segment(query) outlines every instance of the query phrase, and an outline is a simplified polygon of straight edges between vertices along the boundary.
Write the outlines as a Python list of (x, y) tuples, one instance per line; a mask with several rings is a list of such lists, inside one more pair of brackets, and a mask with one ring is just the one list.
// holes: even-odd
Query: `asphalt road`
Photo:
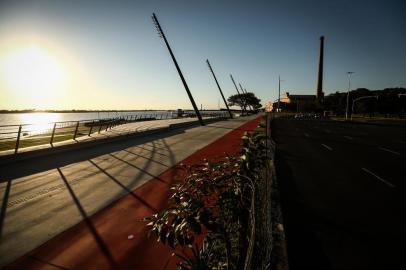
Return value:
[(406, 127), (384, 126), (317, 120), (275, 119), (272, 124), (273, 137), (276, 142), (276, 170), (281, 192), (282, 209), (284, 217), (290, 269), (406, 269), (403, 257), (404, 246), (406, 202), (405, 190), (406, 184)]

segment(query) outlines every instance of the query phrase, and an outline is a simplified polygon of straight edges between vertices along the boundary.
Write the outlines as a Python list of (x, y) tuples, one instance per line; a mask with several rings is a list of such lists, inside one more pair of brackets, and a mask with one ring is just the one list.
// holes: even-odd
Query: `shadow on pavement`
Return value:
[(11, 180), (8, 180), (4, 191), (4, 194), (2, 202), (0, 217), (0, 241), (1, 243), (2, 236), (3, 226), (6, 213), (7, 209), (8, 199), (10, 194), (11, 184)]
[[(163, 166), (167, 168), (171, 167), (170, 166), (163, 163), (159, 161), (155, 160), (150, 157), (147, 157), (143, 155), (139, 154), (129, 150), (125, 149), (126, 150), (122, 150), (137, 157), (141, 157), (142, 158), (150, 161), (159, 165)], [(155, 150), (150, 150), (153, 151)]]
[(89, 160), (90, 163), (106, 175), (118, 185), (126, 191), (133, 197), (137, 200), (139, 201), (152, 211), (154, 213), (156, 213), (158, 210), (136, 194), (130, 189), (120, 182), (120, 181), (110, 174), (103, 169), (94, 162), (91, 160)]
[(156, 134), (151, 134), (144, 137), (132, 138), (85, 148), (77, 150), (68, 151), (63, 153), (57, 153), (30, 159), (28, 160), (24, 160), (13, 163), (0, 165), (0, 182), (4, 182), (10, 180), (49, 170), (65, 166), (69, 164), (87, 160), (102, 155), (132, 147), (156, 140), (179, 134), (184, 133), (184, 129), (178, 129)]
[(275, 163), (278, 183), (280, 187), (282, 210), (284, 216), (289, 262), (289, 266), (291, 270), (304, 269), (320, 269), (327, 270), (332, 268), (326, 254), (322, 251), (321, 243), (311, 226), (312, 222), (312, 216), (305, 212), (303, 204), (299, 201), (298, 194), (296, 187), (293, 181), (291, 168), (289, 166), (280, 151), (276, 150)]
[(118, 265), (115, 261), (110, 251), (104, 241), (99, 234), (96, 229), (89, 217), (87, 215), (84, 209), (67, 180), (60, 168), (57, 168), (58, 171), (62, 179), (65, 184), (67, 189), (78, 209), (83, 218), (84, 223), (85, 222), (93, 237), (101, 251), (104, 255), (112, 269), (118, 269)]

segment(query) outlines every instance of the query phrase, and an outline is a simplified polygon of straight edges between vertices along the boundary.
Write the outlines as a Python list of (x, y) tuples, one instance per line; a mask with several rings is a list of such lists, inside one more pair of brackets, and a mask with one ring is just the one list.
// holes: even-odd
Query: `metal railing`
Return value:
[(271, 254), (274, 247), (273, 231), (275, 225), (272, 219), (272, 207), (271, 203), (272, 199), (272, 186), (275, 181), (275, 174), (273, 162), (274, 156), (274, 145), (271, 139), (270, 121), (272, 120), (274, 114), (266, 113), (264, 118), (265, 138), (264, 137), (266, 148), (266, 157), (263, 161), (265, 166), (260, 169), (257, 179), (253, 180), (247, 178), (249, 185), (251, 200), (249, 211), (247, 233), (248, 245), (247, 250), (245, 255), (244, 270), (253, 269), (268, 269), (271, 261)]
[[(54, 143), (69, 140), (76, 140), (78, 137), (89, 136), (94, 133), (101, 133), (102, 131), (106, 131), (116, 126), (128, 123), (134, 122), (158, 120), (177, 118), (176, 115), (166, 112), (161, 113), (149, 113), (138, 115), (128, 115), (114, 118), (96, 119), (73, 121), (64, 121), (47, 123), (35, 124), (5, 125), (0, 125), (0, 151), (13, 150), (16, 155), (19, 149), (32, 146), (44, 145), (48, 144), (53, 145)], [(207, 112), (202, 114), (201, 116), (213, 118), (224, 118), (227, 112)], [(197, 116), (193, 113), (187, 111), (183, 113), (183, 117), (195, 117)]]

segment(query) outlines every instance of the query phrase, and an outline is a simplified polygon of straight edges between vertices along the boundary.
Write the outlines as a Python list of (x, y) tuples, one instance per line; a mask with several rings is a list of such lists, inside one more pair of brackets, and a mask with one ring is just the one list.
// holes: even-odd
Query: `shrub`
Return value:
[(223, 160), (213, 163), (206, 160), (203, 164), (196, 166), (188, 166), (182, 165), (187, 171), (187, 176), (184, 182), (173, 187), (173, 194), (170, 199), (168, 208), (146, 219), (151, 227), (151, 232), (157, 237), (158, 241), (174, 250), (174, 255), (181, 259), (178, 265), (179, 269), (242, 269), (246, 266), (245, 255), (249, 247), (248, 229), (250, 224), (253, 202), (258, 176), (265, 165), (268, 153), (268, 147), (266, 137), (262, 132), (243, 135), (243, 156), (226, 156)]

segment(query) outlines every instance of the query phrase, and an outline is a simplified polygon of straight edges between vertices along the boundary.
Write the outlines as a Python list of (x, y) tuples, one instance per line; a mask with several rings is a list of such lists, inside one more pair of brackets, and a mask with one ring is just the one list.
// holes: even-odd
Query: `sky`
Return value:
[(278, 98), (278, 76), (282, 76), (281, 93), (288, 91), (293, 94), (315, 94), (320, 36), (325, 36), (324, 72), (324, 94), (348, 90), (347, 70), (355, 72), (351, 79), (352, 89), (360, 88), (379, 89), (391, 87), (406, 87), (406, 4), (403, 0), (369, 1), (274, 0), (262, 1), (223, 1), (219, 0), (193, 1), (150, 1), (78, 1), (50, 0), (10, 1), (0, 0), (0, 109), (163, 109), (192, 108), (172, 60), (162, 39), (158, 36), (150, 16), (155, 12), (166, 35), (198, 107), (206, 109), (218, 109), (221, 96), (205, 62), (209, 59), (226, 97), (236, 93), (229, 74), (248, 91), (254, 92), (264, 103)]

